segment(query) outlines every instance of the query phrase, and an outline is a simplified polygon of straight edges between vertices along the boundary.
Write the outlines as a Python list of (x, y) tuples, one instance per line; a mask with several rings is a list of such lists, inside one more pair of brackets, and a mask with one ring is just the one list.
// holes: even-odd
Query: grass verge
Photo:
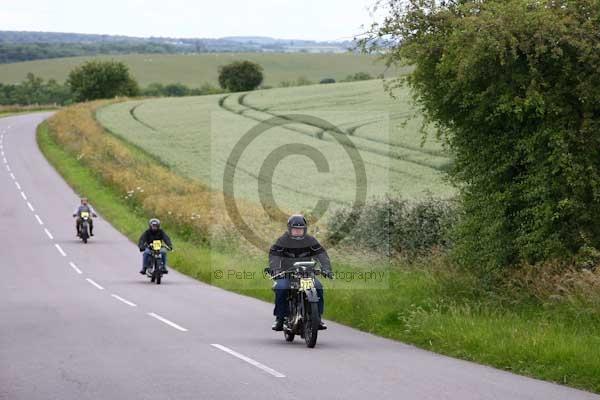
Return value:
[[(387, 289), (357, 290), (337, 290), (326, 282), (326, 318), (386, 337), (415, 344), (429, 350), (490, 365), (515, 372), (600, 393), (600, 320), (595, 312), (587, 310), (573, 310), (561, 305), (544, 304), (517, 293), (512, 299), (485, 292), (477, 286), (477, 282), (463, 272), (457, 271), (442, 257), (432, 257), (414, 265), (394, 265), (388, 271)], [(58, 143), (45, 122), (38, 130), (38, 144), (49, 161), (75, 190), (92, 198), (95, 206), (116, 228), (134, 241), (146, 224), (148, 212), (123, 196), (123, 189), (86, 166), (82, 157)], [(214, 271), (252, 271), (259, 273), (265, 263), (264, 257), (249, 256), (232, 249), (221, 250), (193, 240), (193, 236), (177, 233), (173, 237), (177, 247), (170, 260), (174, 268), (194, 278), (240, 293), (270, 301), (272, 297), (268, 282), (261, 279), (238, 280), (214, 279)], [(334, 266), (339, 270), (355, 270), (357, 266), (338, 263)], [(334, 341), (335, 331), (328, 333)], [(269, 334), (269, 327), (265, 327), (265, 334)]]

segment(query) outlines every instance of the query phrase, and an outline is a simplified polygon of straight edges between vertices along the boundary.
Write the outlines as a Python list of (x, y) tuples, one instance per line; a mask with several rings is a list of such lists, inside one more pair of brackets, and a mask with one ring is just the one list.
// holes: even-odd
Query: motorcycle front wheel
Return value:
[(304, 337), (306, 346), (310, 348), (314, 348), (316, 344), (317, 340), (318, 331), (320, 323), (320, 317), (318, 309), (318, 303), (314, 302), (305, 304), (305, 314), (303, 319)]

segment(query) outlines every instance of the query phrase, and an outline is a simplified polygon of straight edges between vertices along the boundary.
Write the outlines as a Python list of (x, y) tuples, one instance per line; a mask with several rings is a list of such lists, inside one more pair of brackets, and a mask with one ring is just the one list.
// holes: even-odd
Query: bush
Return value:
[(310, 85), (314, 84), (314, 83), (304, 76), (301, 76), (297, 78), (296, 82), (296, 86), (301, 86)]
[(341, 81), (345, 82), (348, 82), (361, 81), (374, 79), (371, 75), (365, 72), (357, 72), (357, 73), (349, 75), (344, 79)]
[(208, 83), (204, 83), (200, 88), (191, 88), (181, 83), (177, 83), (164, 85), (160, 83), (152, 83), (147, 87), (141, 90), (141, 95), (151, 97), (171, 97), (194, 96), (214, 94), (218, 94), (224, 91)]
[(66, 85), (60, 84), (52, 79), (46, 82), (41, 78), (36, 77), (33, 73), (28, 73), (26, 79), (19, 84), (14, 85), (10, 84), (0, 84), (0, 105), (22, 105), (45, 104), (53, 104), (64, 105), (72, 102), (72, 96), (70, 90)]
[(98, 99), (113, 98), (119, 96), (136, 96), (139, 92), (139, 88), (137, 83), (130, 74), (127, 66), (123, 62), (109, 61), (89, 61), (75, 68), (70, 73), (67, 80), (67, 84), (70, 88), (76, 101), (86, 101)]
[(322, 78), (319, 83), (322, 84), (329, 84), (336, 83), (335, 79), (331, 78)]
[(259, 64), (248, 61), (237, 61), (219, 68), (219, 75), (218, 80), (221, 88), (226, 89), (232, 92), (246, 91), (253, 90), (260, 86), (263, 80), (263, 69)]
[(381, 200), (376, 200), (367, 204), (360, 213), (354, 212), (351, 208), (345, 207), (339, 209), (334, 212), (328, 222), (328, 240), (333, 243), (345, 242), (353, 246), (357, 245), (363, 248), (380, 252), (390, 255), (400, 255), (410, 257), (424, 254), (433, 250), (444, 250), (451, 247), (451, 233), (458, 220), (458, 209), (454, 201), (435, 199), (430, 197), (417, 202), (411, 202), (397, 198), (388, 197)]

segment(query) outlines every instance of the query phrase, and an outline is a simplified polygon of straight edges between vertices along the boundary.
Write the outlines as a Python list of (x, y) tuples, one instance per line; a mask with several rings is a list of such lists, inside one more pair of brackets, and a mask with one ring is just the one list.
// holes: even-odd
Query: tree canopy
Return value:
[(123, 62), (109, 61), (89, 61), (77, 67), (70, 72), (67, 80), (67, 84), (70, 88), (76, 101), (85, 101), (97, 99), (110, 98), (118, 96), (134, 96), (138, 94), (139, 90), (138, 84), (130, 74), (127, 66)]
[(233, 92), (254, 90), (263, 82), (263, 69), (259, 64), (249, 61), (237, 61), (220, 67), (218, 80), (221, 87)]

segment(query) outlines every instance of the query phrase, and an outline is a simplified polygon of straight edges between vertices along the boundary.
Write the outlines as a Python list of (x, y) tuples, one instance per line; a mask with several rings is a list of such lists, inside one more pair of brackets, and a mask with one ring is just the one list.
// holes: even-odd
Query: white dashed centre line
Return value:
[(14, 174), (12, 173), (10, 173), (11, 178), (14, 180), (16, 179)]
[(22, 197), (25, 201), (27, 201), (27, 197), (25, 193), (22, 191), (20, 193)]
[(86, 278), (87, 281), (98, 289), (100, 290), (104, 290), (104, 288), (91, 279), (90, 278)]
[(59, 244), (55, 244), (55, 246), (59, 252), (63, 257), (66, 257), (66, 253), (63, 250)]
[(44, 228), (44, 230), (48, 237), (52, 240), (55, 238), (53, 236), (47, 228)]
[(257, 361), (235, 351), (225, 346), (218, 344), (212, 344), (210, 345), (238, 358), (274, 376), (278, 378), (284, 378), (285, 375)]
[(157, 314), (153, 313), (147, 313), (147, 315), (148, 315), (182, 332), (187, 332), (188, 330), (176, 324)]
[(6, 165), (7, 172), (8, 170), (10, 173), (11, 170), (9, 165)]
[(32, 206), (30, 202), (27, 202), (28, 207), (33, 213), (35, 210), (33, 206)]
[(133, 303), (115, 294), (111, 294), (111, 296), (120, 301), (132, 307), (136, 307), (136, 304)]
[(78, 274), (82, 274), (82, 272), (73, 262), (69, 262), (69, 264)]
[(43, 225), (43, 222), (39, 216), (40, 215), (35, 214), (35, 217), (40, 225)]
[(21, 190), (21, 188), (20, 184), (16, 181), (15, 180), (15, 184), (18, 190)]

